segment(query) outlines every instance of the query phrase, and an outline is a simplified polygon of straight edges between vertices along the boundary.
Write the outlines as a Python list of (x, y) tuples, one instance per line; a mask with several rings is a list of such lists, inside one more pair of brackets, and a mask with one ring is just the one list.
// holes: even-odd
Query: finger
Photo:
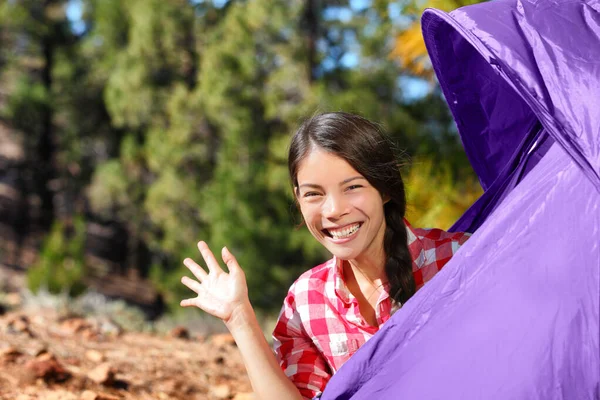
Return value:
[(230, 273), (235, 275), (242, 271), (236, 259), (233, 255), (227, 248), (228, 247), (223, 247), (222, 252), (222, 258), (225, 263), (228, 267)]
[(185, 276), (181, 278), (181, 282), (190, 289), (196, 293), (199, 293), (202, 289), (202, 287), (200, 283), (186, 276)]
[(205, 242), (201, 241), (198, 243), (198, 247), (206, 263), (208, 268), (211, 273), (217, 274), (223, 271), (219, 265), (213, 254)]
[(185, 299), (180, 302), (180, 306), (185, 307), (197, 306), (196, 305), (195, 299)]
[(193, 260), (189, 258), (185, 258), (183, 262), (185, 266), (189, 269), (198, 280), (198, 281), (202, 282), (206, 279), (208, 275), (205, 270), (201, 267)]

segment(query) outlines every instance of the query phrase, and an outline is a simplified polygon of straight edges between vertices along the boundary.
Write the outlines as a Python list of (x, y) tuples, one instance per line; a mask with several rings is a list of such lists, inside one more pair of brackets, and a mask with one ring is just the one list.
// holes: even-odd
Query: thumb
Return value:
[(242, 270), (238, 263), (236, 259), (227, 248), (228, 247), (223, 247), (222, 252), (222, 258), (228, 268), (230, 273), (234, 275), (236, 275), (243, 271)]
[(185, 307), (197, 306), (194, 299), (185, 299), (180, 301), (180, 306)]

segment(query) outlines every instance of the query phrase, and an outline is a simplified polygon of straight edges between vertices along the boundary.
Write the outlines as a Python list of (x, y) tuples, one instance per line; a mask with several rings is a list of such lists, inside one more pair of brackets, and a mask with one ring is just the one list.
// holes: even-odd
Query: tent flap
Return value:
[(600, 146), (598, 142), (600, 121), (600, 51), (589, 51), (600, 47), (600, 16), (598, 1), (532, 1), (497, 0), (461, 8), (449, 14), (433, 9), (425, 10), (422, 19), (423, 35), (440, 85), (457, 124), (466, 152), (486, 191), (516, 152), (527, 151), (518, 147), (533, 124), (538, 120), (563, 147), (600, 191)]

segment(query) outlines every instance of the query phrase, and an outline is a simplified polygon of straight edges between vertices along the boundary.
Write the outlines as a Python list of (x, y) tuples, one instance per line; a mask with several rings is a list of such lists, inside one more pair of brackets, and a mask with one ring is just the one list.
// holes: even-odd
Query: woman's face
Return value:
[(300, 163), (297, 176), (298, 186), (296, 194), (304, 220), (311, 234), (335, 256), (344, 260), (353, 260), (369, 254), (378, 254), (382, 249), (385, 230), (384, 203), (379, 192), (345, 160), (315, 147)]

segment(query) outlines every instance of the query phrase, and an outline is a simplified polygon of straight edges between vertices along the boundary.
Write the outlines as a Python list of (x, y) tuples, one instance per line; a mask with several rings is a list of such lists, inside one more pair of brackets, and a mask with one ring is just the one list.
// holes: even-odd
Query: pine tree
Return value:
[(2, 59), (4, 64), (1, 79), (7, 97), (0, 105), (0, 113), (19, 131), (24, 132), (26, 164), (32, 178), (29, 189), (38, 195), (40, 203), (40, 214), (37, 222), (45, 229), (49, 228), (53, 223), (56, 213), (55, 207), (56, 183), (61, 174), (58, 156), (62, 149), (62, 144), (56, 130), (56, 103), (61, 101), (62, 94), (57, 90), (55, 77), (58, 59), (61, 53), (68, 50), (74, 40), (64, 13), (65, 0), (47, 0), (43, 1), (24, 0), (4, 3), (0, 6), (0, 23), (3, 27), (3, 38)]

